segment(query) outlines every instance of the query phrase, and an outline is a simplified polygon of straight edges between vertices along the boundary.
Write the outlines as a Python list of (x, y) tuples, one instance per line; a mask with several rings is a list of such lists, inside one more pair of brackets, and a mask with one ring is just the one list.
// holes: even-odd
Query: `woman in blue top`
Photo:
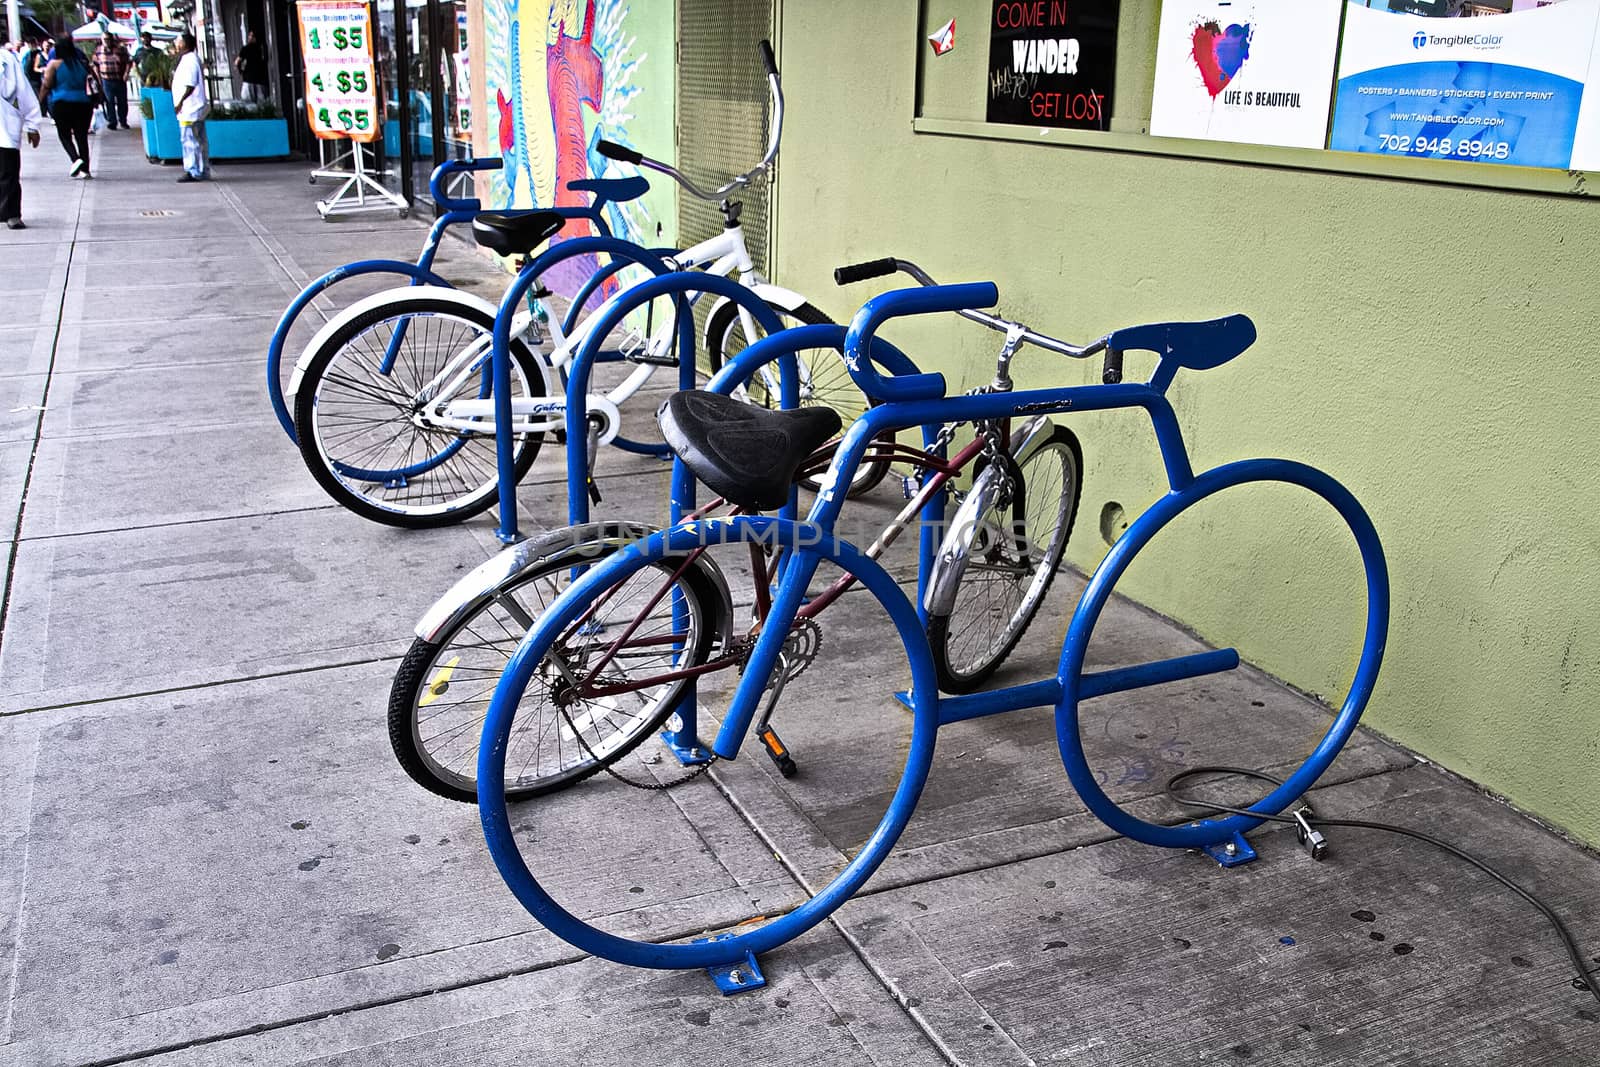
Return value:
[(41, 100), (48, 99), (49, 112), (55, 121), (58, 136), (71, 161), (70, 177), (91, 179), (88, 138), (93, 112), (90, 96), (94, 79), (87, 61), (69, 36), (64, 35), (56, 40), (54, 57), (46, 66), (42, 81)]

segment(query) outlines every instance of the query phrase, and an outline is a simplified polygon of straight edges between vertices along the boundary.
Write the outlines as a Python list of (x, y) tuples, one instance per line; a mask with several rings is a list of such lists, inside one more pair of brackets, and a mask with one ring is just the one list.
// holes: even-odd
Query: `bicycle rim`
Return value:
[[(416, 415), (424, 405), (434, 408), (459, 400), (488, 400), (492, 394), (487, 351), (493, 325), (457, 310), (408, 310), (357, 323), (329, 354), (314, 378), (301, 387), (310, 391), (309, 404), (300, 408), (310, 415), (309, 438), (323, 476), (354, 501), (379, 514), (427, 520), (456, 512), (475, 513), (491, 505), (499, 492), (493, 417), (481, 417), (482, 430), (421, 425)], [(524, 352), (512, 360), (512, 399), (544, 395), (543, 377)], [(527, 450), (537, 447), (538, 435), (518, 434), (515, 441), (519, 468), (532, 459)]]
[[(507, 745), (506, 784), (508, 797), (530, 797), (572, 785), (627, 753), (664, 723), (687, 683), (682, 679), (652, 682), (703, 655), (710, 639), (710, 610), (686, 573), (674, 580), (675, 561), (642, 570), (617, 587), (600, 610), (562, 636), (547, 665), (524, 692)], [(507, 662), (532, 624), (581, 572), (572, 560), (596, 561), (593, 553), (577, 557), (557, 558), (520, 576), (441, 641), (423, 669), (406, 708), (411, 745), (426, 775), (468, 800), (475, 797), (479, 740), (489, 701)], [(588, 699), (568, 699), (572, 679), (583, 678), (636, 617), (641, 623), (595, 682), (626, 691)]]
[(1081, 460), (1072, 435), (1058, 426), (1049, 440), (1017, 465), (1018, 482), (1005, 506), (992, 506), (979, 517), (973, 542), (951, 612), (930, 636), (935, 638), (935, 657), (944, 687), (956, 691), (974, 686), (999, 667), (1034, 617), (1060, 564), (1075, 516), (1081, 484)]

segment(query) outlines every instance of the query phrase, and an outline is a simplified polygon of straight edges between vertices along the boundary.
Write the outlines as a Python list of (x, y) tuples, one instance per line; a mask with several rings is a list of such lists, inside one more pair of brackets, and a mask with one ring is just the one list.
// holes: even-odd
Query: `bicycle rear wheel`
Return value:
[[(315, 479), (337, 502), (365, 518), (400, 527), (421, 528), (455, 524), (489, 509), (499, 500), (493, 418), (484, 418), (482, 431), (428, 426), (419, 414), (424, 407), (451, 400), (487, 400), (492, 394), (488, 356), (494, 325), (493, 313), (458, 296), (402, 290), (358, 310), (309, 357), (294, 397), (296, 431), (302, 456)], [(542, 361), (519, 339), (512, 339), (512, 399), (544, 396), (548, 393)], [(519, 480), (532, 467), (544, 434), (517, 433), (513, 443), (514, 471)], [(477, 367), (470, 374), (454, 373), (462, 367)]]
[(928, 616), (928, 637), (942, 690), (957, 693), (972, 691), (989, 678), (1010, 654), (1037, 612), (1060, 565), (1076, 514), (1081, 492), (1082, 452), (1076, 437), (1065, 427), (1053, 426), (1041, 442), (1025, 442), (1012, 470), (1010, 492), (999, 495), (969, 523), (964, 521), (948, 536), (968, 538), (950, 612)]
[[(611, 589), (605, 602), (550, 651), (549, 665), (525, 690), (506, 742), (506, 797), (517, 800), (568, 788), (626, 755), (664, 724), (685, 689), (687, 679), (651, 681), (705, 659), (722, 625), (720, 595), (701, 568), (692, 566), (679, 575), (680, 558), (641, 571)], [(521, 561), (507, 578), (430, 638), (416, 638), (396, 672), (388, 708), (389, 737), (397, 759), (409, 776), (425, 789), (452, 800), (475, 803), (479, 741), (490, 698), (509, 659), (535, 622), (576, 578), (641, 534), (591, 526), (555, 530), (506, 552)], [(573, 682), (637, 617), (639, 624), (602, 679), (616, 694), (589, 699), (568, 698)]]

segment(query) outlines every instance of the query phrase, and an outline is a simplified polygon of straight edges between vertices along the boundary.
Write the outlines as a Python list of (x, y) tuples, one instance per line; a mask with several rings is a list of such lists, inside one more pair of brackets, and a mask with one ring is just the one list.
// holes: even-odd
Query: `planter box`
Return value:
[(149, 101), (154, 118), (143, 123), (142, 132), (147, 157), (153, 162), (181, 161), (182, 151), (172, 94), (169, 90), (146, 88), (141, 90), (141, 101)]
[(254, 119), (214, 119), (207, 120), (206, 129), (210, 156), (213, 160), (230, 159), (270, 159), (287, 157), (290, 153), (287, 120), (282, 118)]

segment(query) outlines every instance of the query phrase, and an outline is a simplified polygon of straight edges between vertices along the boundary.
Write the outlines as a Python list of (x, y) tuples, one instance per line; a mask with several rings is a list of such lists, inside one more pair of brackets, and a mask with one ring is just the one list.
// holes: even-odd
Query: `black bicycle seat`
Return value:
[(527, 255), (563, 227), (567, 220), (561, 215), (552, 211), (534, 211), (522, 213), (480, 213), (474, 217), (471, 225), (474, 238), (479, 245), (503, 256)]
[(667, 445), (712, 492), (749, 511), (771, 511), (786, 504), (797, 468), (821, 445), (840, 430), (841, 420), (833, 408), (809, 407), (786, 411), (771, 411), (719, 394), (687, 389), (671, 395), (658, 410), (658, 420)]

